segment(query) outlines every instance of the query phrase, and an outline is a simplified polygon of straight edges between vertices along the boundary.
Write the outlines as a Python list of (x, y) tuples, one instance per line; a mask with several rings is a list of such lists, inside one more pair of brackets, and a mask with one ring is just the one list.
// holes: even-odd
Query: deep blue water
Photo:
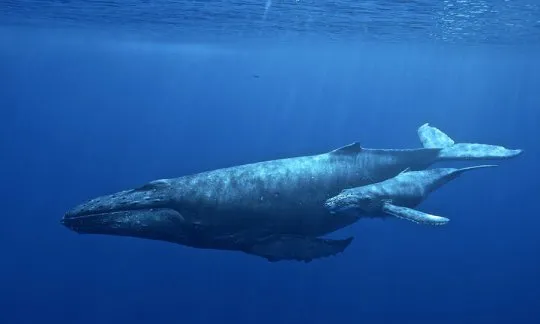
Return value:
[[(540, 6), (532, 1), (366, 1), (360, 2), (265, 1), (23, 1), (0, 2), (0, 177), (2, 184), (2, 225), (0, 229), (0, 323), (458, 323), (540, 323), (540, 222), (538, 218), (540, 110)], [(452, 219), (447, 227), (433, 228), (399, 220), (365, 219), (331, 236), (342, 238), (352, 235), (356, 238), (344, 254), (307, 263), (269, 261), (237, 252), (199, 250), (162, 242), (122, 237), (74, 234), (59, 223), (61, 217), (70, 208), (88, 198), (136, 186), (155, 179), (172, 177), (249, 162), (325, 152), (357, 140), (365, 147), (419, 148), (416, 128), (426, 122), (442, 129), (457, 141), (495, 144), (524, 149), (526, 153), (516, 159), (498, 162), (500, 168), (469, 173), (434, 193), (419, 208)]]

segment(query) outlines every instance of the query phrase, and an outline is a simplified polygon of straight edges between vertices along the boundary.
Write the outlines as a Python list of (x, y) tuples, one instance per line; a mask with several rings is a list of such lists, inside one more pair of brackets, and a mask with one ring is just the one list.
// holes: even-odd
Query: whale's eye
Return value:
[(364, 206), (373, 204), (374, 200), (374, 197), (370, 195), (364, 195), (360, 200), (362, 205), (364, 205)]

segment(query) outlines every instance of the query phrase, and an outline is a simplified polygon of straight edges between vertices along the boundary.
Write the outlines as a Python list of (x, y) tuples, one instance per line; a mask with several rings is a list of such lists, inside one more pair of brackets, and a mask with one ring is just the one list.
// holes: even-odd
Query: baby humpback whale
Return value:
[(410, 171), (406, 170), (393, 178), (377, 183), (350, 189), (345, 189), (338, 195), (327, 200), (325, 205), (331, 213), (337, 214), (346, 213), (357, 213), (357, 217), (368, 216), (381, 216), (385, 214), (391, 215), (418, 223), (434, 225), (445, 225), (450, 219), (429, 214), (413, 209), (427, 198), (429, 194), (466, 171), (482, 168), (495, 167), (495, 165), (482, 165), (458, 169), (454, 168), (440, 168), (418, 171)]
[(196, 248), (239, 251), (265, 258), (270, 261), (287, 260), (308, 261), (341, 253), (352, 242), (352, 237), (341, 240), (327, 239), (322, 236), (354, 223), (359, 219), (356, 215), (345, 215), (337, 217), (329, 212), (325, 206), (326, 200), (337, 195), (344, 189), (368, 185), (395, 177), (405, 169), (422, 170), (438, 161), (512, 158), (520, 154), (522, 150), (512, 150), (499, 146), (479, 144), (457, 144), (438, 129), (425, 124), (417, 130), (424, 147), (416, 149), (367, 149), (355, 143), (321, 154), (280, 159), (230, 167), (175, 178), (152, 181), (140, 187), (94, 198), (73, 208), (64, 215), (61, 222), (70, 229), (79, 233), (118, 235), (166, 241)]

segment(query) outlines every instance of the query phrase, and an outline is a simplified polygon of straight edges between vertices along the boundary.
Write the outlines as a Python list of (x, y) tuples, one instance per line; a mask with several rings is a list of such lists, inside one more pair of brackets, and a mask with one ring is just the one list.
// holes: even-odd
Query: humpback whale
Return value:
[(375, 217), (389, 215), (419, 223), (434, 225), (444, 225), (448, 223), (448, 218), (429, 214), (413, 209), (426, 199), (428, 195), (466, 171), (491, 167), (496, 165), (479, 165), (460, 169), (452, 168), (440, 168), (418, 171), (405, 170), (397, 176), (381, 182), (364, 186), (343, 190), (340, 194), (327, 200), (325, 205), (332, 214), (357, 213), (357, 217), (368, 216)]
[(491, 159), (508, 159), (519, 155), (522, 150), (514, 150), (495, 145), (456, 143), (444, 133), (428, 124), (424, 124), (417, 130), (423, 147), (414, 149), (370, 149), (362, 147), (357, 142), (320, 154), (279, 159), (253, 163), (197, 173), (176, 178), (154, 180), (139, 187), (90, 199), (66, 212), (61, 221), (64, 226), (78, 233), (126, 236), (171, 242), (195, 248), (237, 251), (265, 258), (269, 261), (294, 260), (307, 262), (343, 252), (354, 238), (338, 239), (329, 239), (322, 236), (354, 223), (359, 219), (354, 213), (337, 217), (325, 207), (326, 200), (337, 195), (344, 189), (368, 185), (395, 177), (405, 169), (422, 170), (439, 161)]

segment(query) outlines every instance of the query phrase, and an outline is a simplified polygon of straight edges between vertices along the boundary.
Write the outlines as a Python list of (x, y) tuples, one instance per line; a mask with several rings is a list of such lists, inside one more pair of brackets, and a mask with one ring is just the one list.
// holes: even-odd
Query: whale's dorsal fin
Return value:
[(358, 153), (362, 151), (362, 147), (361, 147), (359, 142), (356, 142), (349, 144), (336, 149), (331, 151), (330, 153), (333, 154), (354, 154)]
[(403, 174), (411, 171), (411, 167), (408, 167), (406, 168), (402, 171), (398, 174)]

